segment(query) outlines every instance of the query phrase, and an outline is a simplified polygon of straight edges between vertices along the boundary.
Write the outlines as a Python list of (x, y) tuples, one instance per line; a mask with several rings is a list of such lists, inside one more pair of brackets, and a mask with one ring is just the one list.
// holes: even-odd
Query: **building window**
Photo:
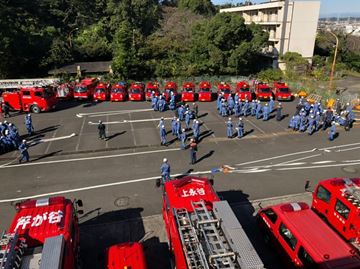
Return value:
[(350, 213), (350, 209), (343, 203), (339, 200), (337, 199), (335, 206), (335, 211), (343, 217), (343, 218), (348, 219), (349, 213)]
[(281, 224), (279, 228), (279, 232), (281, 236), (289, 246), (292, 250), (295, 250), (297, 242), (297, 240), (288, 228), (283, 224)]
[(303, 247), (301, 246), (299, 249), (298, 253), (298, 257), (304, 266), (306, 268), (310, 269), (314, 269), (318, 268), (317, 265), (311, 257)]
[(327, 203), (329, 203), (331, 198), (331, 194), (328, 190), (321, 186), (319, 186), (317, 190), (316, 197), (321, 200)]

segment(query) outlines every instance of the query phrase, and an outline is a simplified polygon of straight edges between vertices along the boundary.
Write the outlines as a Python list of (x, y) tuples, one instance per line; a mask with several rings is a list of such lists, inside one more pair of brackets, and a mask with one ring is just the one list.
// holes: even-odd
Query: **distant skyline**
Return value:
[[(360, 16), (360, 0), (320, 0), (321, 4), (320, 13), (320, 17), (339, 16)], [(218, 4), (231, 3), (235, 4), (238, 3), (243, 2), (245, 1), (237, 0), (212, 0), (214, 4)], [(269, 2), (269, 0), (253, 0), (252, 2), (254, 3)], [(300, 0), (303, 1), (305, 0)]]

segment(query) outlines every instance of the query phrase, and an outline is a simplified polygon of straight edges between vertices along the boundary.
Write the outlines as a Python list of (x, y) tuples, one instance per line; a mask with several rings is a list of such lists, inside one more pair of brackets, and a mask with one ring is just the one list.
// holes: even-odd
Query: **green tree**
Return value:
[(210, 15), (208, 16), (215, 14), (215, 8), (211, 1), (209, 0), (178, 0), (178, 7), (182, 9), (188, 9), (195, 13), (203, 15)]

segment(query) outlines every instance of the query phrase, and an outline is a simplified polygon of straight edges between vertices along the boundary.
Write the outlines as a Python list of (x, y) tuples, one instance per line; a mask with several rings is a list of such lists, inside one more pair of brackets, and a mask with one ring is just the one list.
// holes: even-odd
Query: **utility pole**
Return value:
[(335, 69), (337, 54), (339, 42), (339, 40), (336, 34), (334, 34), (330, 29), (326, 30), (332, 35), (334, 36), (336, 40), (336, 44), (335, 49), (333, 61), (331, 69), (330, 77), (329, 82), (329, 90), (332, 90), (333, 84), (333, 80)]

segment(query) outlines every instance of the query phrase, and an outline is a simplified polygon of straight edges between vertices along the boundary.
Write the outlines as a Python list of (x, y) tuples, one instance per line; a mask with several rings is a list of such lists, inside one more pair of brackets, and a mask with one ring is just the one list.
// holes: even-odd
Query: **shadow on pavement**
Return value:
[(205, 131), (201, 133), (200, 132), (199, 139), (198, 143), (199, 143), (204, 139), (207, 137), (211, 136), (214, 132), (210, 130), (207, 130)]
[[(244, 230), (264, 264), (266, 269), (287, 269), (280, 261), (281, 261), (279, 254), (275, 251), (273, 247), (266, 245), (261, 232), (258, 227), (255, 215), (256, 214), (255, 210), (253, 206), (249, 200), (249, 195), (245, 193), (241, 190), (231, 190), (225, 191), (218, 192), (219, 197), (223, 200), (227, 200), (231, 206), (237, 218), (241, 224)], [(215, 183), (216, 186), (216, 180)]]
[(81, 247), (80, 255), (82, 262), (82, 268), (93, 269), (106, 269), (106, 249), (111, 246), (121, 243), (130, 242), (142, 242), (144, 247), (145, 255), (147, 262), (148, 268), (154, 268), (165, 269), (169, 268), (169, 258), (168, 248), (166, 243), (161, 243), (158, 237), (152, 236), (154, 232), (150, 228), (146, 233), (141, 214), (144, 208), (131, 208), (109, 212), (102, 214), (101, 208), (97, 208), (85, 213), (82, 218), (87, 217), (93, 214), (96, 216), (80, 224), (80, 243)]
[(215, 151), (213, 150), (210, 151), (206, 154), (204, 155), (195, 162), (198, 163), (207, 158), (211, 157)]
[(31, 159), (31, 162), (38, 161), (46, 158), (51, 157), (58, 154), (59, 153), (63, 151), (61, 150), (57, 150), (59, 151), (56, 151), (46, 154), (40, 156), (34, 159)]
[(55, 112), (72, 108), (82, 105), (83, 104), (79, 101), (77, 100), (61, 100), (56, 106), (55, 110), (52, 111)]
[(198, 119), (204, 117), (208, 115), (207, 111), (206, 113), (204, 113), (198, 116)]
[(123, 132), (118, 132), (111, 135), (106, 138), (107, 142), (108, 141), (116, 137), (126, 133), (126, 131), (121, 131)]

